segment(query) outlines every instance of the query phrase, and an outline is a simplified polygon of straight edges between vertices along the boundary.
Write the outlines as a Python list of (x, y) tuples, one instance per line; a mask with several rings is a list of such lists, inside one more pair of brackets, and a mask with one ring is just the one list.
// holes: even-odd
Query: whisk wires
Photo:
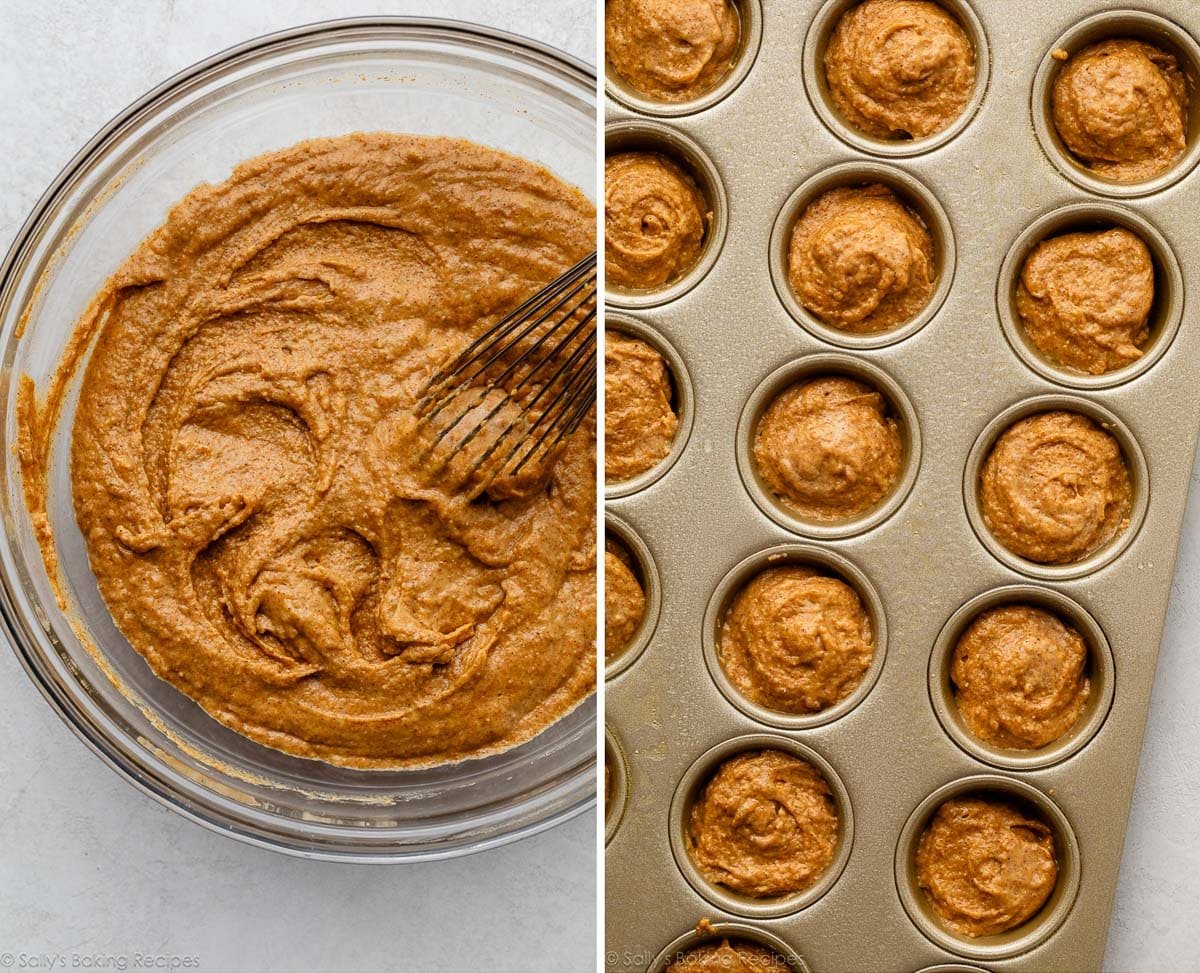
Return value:
[(422, 390), (415, 410), (419, 418), (433, 433), (425, 455), (426, 460), (443, 447), (436, 473), (474, 444), (477, 452), (464, 475), (475, 483), (472, 495), (483, 493), (501, 476), (517, 476), (536, 457), (548, 457), (582, 422), (595, 404), (597, 349), (597, 290), (596, 253), (592, 253), (524, 302), (472, 342), (446, 366), (433, 374)]

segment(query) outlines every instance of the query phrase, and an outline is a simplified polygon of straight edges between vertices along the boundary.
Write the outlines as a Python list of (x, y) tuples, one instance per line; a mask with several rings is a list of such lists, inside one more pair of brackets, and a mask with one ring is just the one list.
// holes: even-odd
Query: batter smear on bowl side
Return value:
[(308, 141), (243, 163), (227, 181), (191, 191), (106, 283), (82, 318), (42, 408), (28, 378), (22, 389), (21, 457), (28, 499), (53, 579), (56, 553), (46, 511), (50, 446), (64, 390), (92, 340), (71, 433), (70, 491), (98, 586), (117, 626), (157, 673), (227, 726), (256, 741), (292, 754), (360, 768), (430, 766), (502, 751), (532, 737), (593, 692), (595, 657), (595, 421), (588, 419), (537, 475), (498, 480), (478, 499), (430, 469), (414, 412), (415, 399), (430, 375), (494, 322), (593, 249), (594, 208), (582, 194), (531, 162), (465, 141), (378, 133)]

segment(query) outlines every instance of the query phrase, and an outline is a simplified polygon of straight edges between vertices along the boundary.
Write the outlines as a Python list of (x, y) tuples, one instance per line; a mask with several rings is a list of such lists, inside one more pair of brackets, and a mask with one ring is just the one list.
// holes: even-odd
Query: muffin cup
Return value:
[[(825, 353), (807, 356), (785, 364), (768, 375), (754, 390), (744, 406), (738, 423), (736, 447), (737, 464), (742, 481), (755, 504), (777, 524), (796, 534), (822, 540), (842, 539), (863, 533), (883, 523), (903, 505), (917, 479), (921, 457), (920, 427), (915, 408), (899, 384), (878, 366), (864, 360), (840, 353)], [(775, 496), (760, 474), (754, 455), (754, 442), (759, 422), (776, 397), (798, 382), (823, 376), (843, 376), (863, 381), (883, 394), (899, 423), (903, 450), (901, 474), (891, 490), (876, 506), (856, 516), (836, 521), (819, 521), (802, 517)]]
[[(1041, 944), (1056, 931), (1070, 912), (1078, 891), (1081, 871), (1079, 847), (1068, 818), (1045, 793), (1024, 781), (993, 774), (985, 774), (958, 779), (939, 787), (917, 806), (904, 825), (898, 840), (895, 857), (895, 880), (901, 903), (916, 927), (937, 946), (964, 957), (982, 960), (1000, 960), (1028, 951)], [(1022, 924), (1003, 933), (972, 938), (951, 932), (941, 922), (918, 883), (916, 857), (920, 837), (942, 803), (949, 799), (972, 794), (988, 794), (1015, 800), (1036, 810), (1053, 832), (1059, 871), (1055, 887), (1039, 912)]]
[(619, 827), (628, 802), (629, 791), (628, 768), (621, 745), (614, 731), (606, 723), (605, 737), (604, 766), (610, 768), (612, 776), (611, 801), (607, 790), (601, 795), (604, 807), (605, 845), (612, 841)]
[(605, 330), (614, 330), (647, 343), (662, 355), (670, 375), (673, 391), (673, 404), (679, 422), (671, 448), (667, 455), (650, 469), (629, 479), (604, 484), (604, 499), (613, 499), (630, 495), (651, 486), (668, 472), (684, 451), (691, 433), (695, 410), (695, 400), (691, 380), (682, 356), (657, 330), (636, 319), (623, 314), (611, 313), (606, 316)]
[(761, 44), (763, 15), (762, 0), (735, 0), (740, 23), (740, 32), (738, 50), (731, 68), (717, 84), (693, 98), (676, 102), (661, 101), (643, 95), (627, 83), (605, 60), (605, 94), (629, 110), (648, 116), (677, 117), (693, 114), (715, 106), (735, 91), (752, 69)]
[[(1150, 492), (1148, 467), (1143, 453), (1129, 428), (1109, 410), (1086, 399), (1064, 394), (1048, 394), (1027, 399), (1005, 409), (988, 424), (975, 442), (967, 458), (963, 480), (964, 501), (969, 522), (977, 537), (996, 559), (1017, 572), (1043, 580), (1062, 581), (1079, 578), (1097, 571), (1111, 563), (1126, 550), (1136, 537), (1146, 516)], [(1105, 544), (1081, 560), (1065, 564), (1045, 564), (1032, 561), (1009, 550), (991, 532), (984, 521), (979, 495), (979, 481), (983, 466), (994, 444), (1006, 430), (1021, 419), (1042, 413), (1059, 410), (1078, 413), (1091, 419), (1116, 439), (1120, 447), (1129, 473), (1133, 496), (1128, 525)]]
[[(1109, 10), (1092, 15), (1070, 27), (1044, 52), (1034, 77), (1031, 98), (1032, 121), (1038, 141), (1049, 160), (1067, 179), (1089, 192), (1110, 197), (1133, 198), (1158, 192), (1176, 183), (1192, 170), (1200, 157), (1200, 46), (1189, 33), (1172, 21), (1155, 14), (1139, 10)], [(1169, 170), (1149, 179), (1135, 182), (1120, 182), (1097, 175), (1080, 162), (1066, 147), (1059, 135), (1053, 119), (1053, 88), (1064, 63), (1053, 57), (1052, 52), (1063, 49), (1071, 56), (1092, 43), (1111, 38), (1127, 38), (1147, 41), (1175, 55), (1181, 68), (1190, 80), (1190, 101), (1188, 117), (1187, 149)]]
[(803, 77), (806, 94), (816, 113), (831, 132), (853, 148), (874, 155), (895, 158), (911, 157), (929, 152), (950, 142), (970, 124), (984, 100), (989, 83), (991, 60), (987, 38), (982, 23), (967, 0), (934, 0), (955, 18), (964, 29), (976, 54), (976, 77), (971, 96), (962, 113), (941, 131), (920, 139), (882, 139), (862, 132), (849, 123), (833, 100), (826, 78), (824, 59), (830, 37), (842, 15), (863, 0), (826, 0), (815, 16), (806, 35), (803, 56)]
[[(700, 756), (686, 771), (676, 787), (671, 803), (668, 822), (671, 848), (680, 871), (692, 888), (712, 904), (731, 913), (750, 918), (763, 919), (782, 916), (797, 912), (813, 904), (833, 887), (849, 859), (853, 840), (853, 816), (848, 792), (830, 763), (810, 747), (789, 738), (767, 733), (760, 733), (736, 737), (717, 745)], [(688, 818), (693, 804), (709, 781), (724, 762), (744, 752), (772, 749), (781, 751), (807, 761), (826, 779), (832, 793), (839, 822), (839, 843), (830, 865), (814, 884), (802, 891), (784, 896), (761, 899), (740, 895), (708, 881), (693, 861), (687, 847)]]
[(673, 160), (694, 178), (712, 213), (712, 218), (706, 230), (703, 249), (696, 263), (676, 279), (657, 287), (644, 289), (628, 289), (604, 285), (605, 302), (617, 308), (638, 309), (654, 307), (675, 300), (692, 289), (704, 278), (718, 258), (726, 236), (728, 221), (728, 205), (724, 185), (717, 167), (702, 148), (690, 137), (660, 122), (628, 119), (607, 124), (605, 131), (605, 157), (628, 151), (656, 152)]
[(635, 574), (642, 586), (645, 597), (645, 608), (642, 620), (628, 646), (612, 660), (605, 663), (605, 679), (611, 679), (627, 670), (641, 655), (649, 644), (658, 622), (661, 604), (661, 583), (655, 562), (649, 548), (639, 535), (628, 523), (611, 513), (605, 513), (605, 536), (612, 535), (620, 541), (633, 558)]
[[(758, 926), (740, 922), (724, 921), (709, 923), (705, 932), (692, 929), (673, 940), (660, 952), (649, 967), (648, 973), (665, 973), (670, 963), (691, 949), (712, 941), (727, 938), (733, 941), (743, 941), (762, 946), (775, 952), (787, 965), (782, 968), (796, 973), (810, 973), (810, 969), (802, 957), (781, 938)], [(683, 966), (680, 973), (687, 973), (687, 967)]]
[[(914, 177), (890, 165), (876, 162), (845, 162), (822, 170), (808, 179), (788, 197), (772, 228), (769, 249), (770, 274), (779, 299), (796, 322), (819, 339), (833, 345), (860, 351), (886, 347), (911, 336), (928, 324), (943, 304), (950, 290), (955, 270), (955, 240), (949, 217), (933, 193)], [(932, 237), (938, 279), (929, 301), (912, 319), (886, 331), (868, 334), (858, 334), (838, 329), (821, 321), (798, 301), (789, 281), (789, 251), (793, 229), (811, 202), (830, 189), (879, 183), (891, 189), (922, 218)]]
[[(887, 630), (886, 615), (879, 595), (865, 574), (845, 557), (822, 547), (794, 543), (779, 545), (759, 552), (741, 561), (721, 580), (709, 601), (705, 614), (702, 638), (705, 663), (714, 682), (727, 700), (743, 713), (760, 723), (781, 729), (800, 730), (825, 725), (844, 716), (860, 704), (872, 690), (883, 669), (887, 652)], [(861, 681), (847, 697), (825, 709), (814, 713), (794, 714), (774, 710), (748, 698), (728, 678), (720, 660), (720, 631), (727, 612), (737, 594), (757, 575), (768, 568), (796, 565), (816, 568), (847, 583), (858, 595), (871, 622), (875, 645), (871, 663)]]
[[(1023, 362), (1036, 373), (1055, 383), (1077, 389), (1093, 390), (1114, 387), (1132, 380), (1148, 371), (1168, 350), (1179, 329), (1184, 305), (1184, 280), (1177, 257), (1167, 240), (1145, 217), (1122, 206), (1105, 202), (1083, 202), (1061, 207), (1042, 216), (1021, 233), (1009, 250), (1000, 269), (996, 296), (998, 313), (1006, 339)], [(1099, 375), (1087, 374), (1050, 361), (1030, 340), (1017, 310), (1016, 297), (1020, 276), (1027, 258), (1040, 242), (1071, 232), (1109, 229), (1123, 228), (1137, 235), (1148, 247), (1154, 264), (1155, 295), (1149, 323), (1150, 337), (1141, 358), (1121, 368)]]
[[(970, 599), (954, 613), (940, 632), (930, 657), (929, 688), (932, 705), (941, 725), (958, 746), (976, 759), (1002, 769), (1021, 771), (1048, 767), (1067, 759), (1085, 747), (1101, 728), (1112, 704), (1115, 684), (1115, 666), (1110, 645), (1099, 624), (1081, 605), (1055, 590), (1027, 584), (1018, 584), (993, 589)], [(1025, 750), (999, 748), (980, 739), (971, 732), (958, 709), (951, 674), (954, 651), (960, 638), (974, 620), (989, 609), (1016, 604), (1030, 604), (1050, 611), (1075, 627), (1083, 638), (1088, 652), (1089, 697), (1075, 724), (1059, 738), (1040, 748)]]

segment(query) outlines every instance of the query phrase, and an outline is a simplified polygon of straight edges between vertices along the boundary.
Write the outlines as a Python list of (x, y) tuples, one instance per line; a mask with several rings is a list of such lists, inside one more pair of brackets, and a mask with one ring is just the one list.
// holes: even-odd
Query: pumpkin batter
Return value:
[(759, 421), (754, 438), (754, 456), (760, 475), (782, 504), (800, 516), (817, 521), (839, 521), (858, 516), (876, 507), (893, 488), (901, 470), (902, 444), (899, 428), (884, 395), (862, 381), (844, 376), (828, 376), (801, 381), (785, 390), (771, 402)]
[(931, 299), (937, 274), (932, 237), (921, 217), (881, 183), (854, 187), (837, 187), (822, 194), (805, 209), (792, 233), (789, 251), (789, 282), (798, 301), (824, 324), (850, 333), (870, 334), (890, 330), (912, 319)]
[(944, 129), (964, 112), (975, 85), (976, 66), (974, 49), (960, 22), (933, 0), (866, 0), (847, 10), (839, 19), (829, 39), (824, 58), (825, 72), (830, 95), (849, 124), (868, 135), (889, 140), (925, 138)]
[(670, 374), (663, 356), (644, 340), (607, 329), (604, 357), (605, 413), (605, 480), (611, 483), (626, 481), (654, 467), (666, 457), (672, 448), (679, 420), (672, 405), (673, 389)]
[(956, 706), (972, 734), (983, 742), (999, 748), (1028, 750), (1047, 746), (1064, 735), (1075, 725), (1090, 695), (1087, 645), (1077, 630), (1047, 610), (1029, 605), (1006, 605), (985, 611), (973, 621), (955, 645), (951, 670)]
[(633, 556), (626, 547), (613, 537), (605, 537), (605, 657), (608, 662), (624, 652), (632, 642), (645, 614), (646, 600), (644, 589), (635, 572)]
[(872, 661), (875, 647), (870, 620), (857, 593), (846, 582), (798, 564), (769, 568), (758, 574), (737, 594), (722, 623), (719, 644), (720, 662), (731, 683), (749, 699), (771, 709), (788, 713), (813, 713), (824, 710), (850, 695), (861, 682)]
[(1148, 323), (1154, 299), (1154, 264), (1148, 247), (1137, 235), (1122, 227), (1102, 231), (1066, 233), (1040, 242), (1024, 261), (1016, 294), (1016, 308), (1030, 340), (1050, 362), (1090, 374), (1103, 374), (1125, 366), (1140, 358), (1150, 335)]
[(412, 406), (425, 380), (483, 329), (592, 249), (594, 209), (582, 194), (531, 162), (463, 141), (379, 133), (309, 141), (241, 164), (227, 181), (190, 192), (110, 279), (84, 316), (43, 411), (27, 378), (22, 392), (22, 456), (29, 499), (52, 569), (55, 555), (45, 515), (48, 450), (62, 390), (93, 337), (71, 438), (74, 509), (100, 590), (116, 624), (156, 672), (233, 730), (288, 753), (360, 768), (430, 766), (504, 750), (525, 741), (573, 708), (595, 688), (594, 423), (585, 422), (535, 481), (500, 481), (475, 502), (425, 464)]
[(1145, 41), (1119, 38), (1099, 41), (1070, 56), (1053, 84), (1052, 115), (1059, 137), (1079, 162), (1101, 176), (1121, 183), (1147, 180), (1170, 169), (1186, 150), (1191, 85), (1173, 54)]
[(630, 151), (607, 157), (605, 164), (605, 284), (626, 289), (651, 289), (673, 282), (693, 267), (700, 257), (712, 216), (706, 199), (693, 177), (672, 159), (656, 152)]
[(839, 839), (839, 821), (832, 793), (825, 778), (807, 761), (776, 749), (742, 753), (722, 763), (691, 808), (687, 828), (687, 846), (696, 866), (707, 880), (739, 894), (757, 898), (789, 895), (810, 888), (832, 863)]
[(1013, 803), (996, 797), (969, 796), (949, 799), (940, 806), (920, 838), (916, 858), (918, 882), (939, 918), (952, 932), (972, 938), (998, 934), (1021, 925), (1040, 910), (1055, 887), (1058, 872), (1053, 831), (1038, 817), (1029, 815)]
[(696, 98), (712, 88), (727, 74), (736, 58), (740, 33), (740, 18), (734, 0), (605, 0), (606, 55), (610, 66), (629, 86), (647, 98), (667, 102), (679, 102)]
[(1132, 486), (1118, 440), (1086, 416), (1061, 410), (1038, 414), (1018, 421), (998, 438), (983, 466), (980, 481), (980, 501), (983, 521), (998, 541), (1015, 554), (1037, 563), (1062, 564), (1083, 560), (1127, 527), (1132, 505)]

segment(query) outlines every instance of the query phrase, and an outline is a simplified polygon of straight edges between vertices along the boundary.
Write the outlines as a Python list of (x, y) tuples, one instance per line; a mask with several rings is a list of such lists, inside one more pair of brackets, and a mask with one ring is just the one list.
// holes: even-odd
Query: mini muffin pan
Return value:
[[(771, 0), (755, 5), (757, 54), (743, 53), (737, 79), (700, 104), (652, 113), (609, 85), (606, 149), (657, 148), (688, 164), (708, 196), (715, 215), (699, 266), (657, 292), (606, 295), (613, 328), (632, 318), (684, 362), (691, 401), (675, 456), (634, 491), (607, 491), (608, 519), (653, 552), (653, 586), (659, 607), (641, 646), (606, 671), (607, 722), (619, 748), (626, 798), (606, 843), (606, 967), (612, 973), (658, 970), (683, 947), (713, 934), (692, 931), (705, 917), (737, 938), (767, 940), (817, 971), (1076, 971), (1100, 969), (1195, 448), (1200, 407), (1200, 320), (1193, 310), (1200, 263), (1191, 217), (1200, 202), (1200, 110), (1193, 111), (1189, 152), (1169, 173), (1130, 188), (1099, 180), (1064, 154), (1047, 122), (1048, 91), (1061, 64), (1050, 55), (1108, 35), (1155, 38), (1197, 72), (1200, 5), (1073, 0), (1037, 5), (944, 0), (978, 44), (980, 79), (969, 108), (950, 130), (920, 142), (881, 145), (850, 132), (827, 101), (819, 68), (825, 37), (847, 0)], [(838, 859), (813, 889), (786, 902), (751, 901), (705, 883), (686, 855), (685, 809), (723, 756), (766, 745), (805, 755), (826, 775), (844, 813)], [(1135, 491), (1130, 523), (1111, 543), (1076, 565), (1037, 565), (1014, 556), (993, 540), (978, 511), (977, 474), (995, 437), (1023, 416), (1059, 407), (1087, 414), (1119, 439)], [(754, 572), (781, 559), (815, 565), (855, 586), (876, 628), (876, 660), (847, 702), (811, 720), (772, 713), (741, 697), (720, 673), (718, 625), (729, 600)], [(893, 187), (927, 221), (939, 253), (938, 292), (918, 322), (861, 341), (819, 325), (790, 298), (785, 261), (791, 226), (821, 188), (878, 181)], [(756, 420), (773, 395), (801, 376), (852, 374), (883, 390), (904, 430), (905, 464), (899, 484), (878, 510), (829, 530), (788, 515), (757, 480), (750, 449)], [(1123, 225), (1142, 236), (1155, 259), (1156, 294), (1147, 353), (1137, 364), (1095, 380), (1045, 362), (1025, 340), (1010, 297), (1024, 257), (1039, 240), (1069, 230)], [(1092, 695), (1075, 729), (1043, 750), (998, 751), (973, 738), (957, 715), (948, 670), (956, 636), (985, 608), (1008, 603), (1040, 604), (1076, 626), (1087, 641)], [(921, 830), (944, 798), (962, 793), (1000, 793), (1036, 809), (1054, 832), (1060, 875), (1054, 892), (1036, 917), (1002, 935), (969, 940), (938, 922), (916, 882), (913, 858)]]

